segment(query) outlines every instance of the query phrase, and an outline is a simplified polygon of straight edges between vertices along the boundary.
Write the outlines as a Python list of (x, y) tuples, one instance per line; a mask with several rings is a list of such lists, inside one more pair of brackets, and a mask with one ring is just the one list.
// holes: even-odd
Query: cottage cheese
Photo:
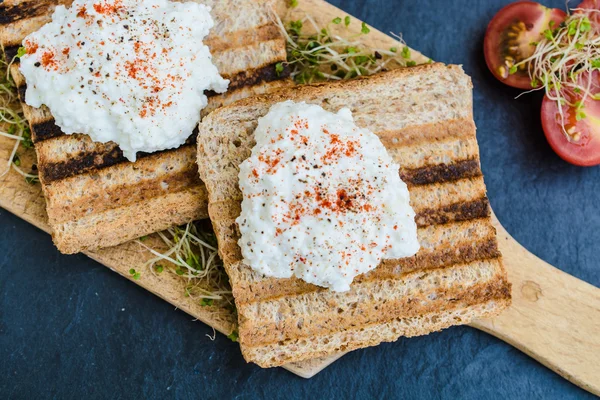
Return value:
[(213, 26), (209, 7), (191, 2), (182, 3), (163, 0), (75, 0), (70, 8), (57, 6), (50, 22), (24, 40), (26, 55), (20, 59), (20, 70), (27, 80), (26, 103), (34, 107), (45, 105), (49, 108), (57, 124), (65, 134), (81, 133), (88, 134), (94, 141), (105, 142), (112, 141), (118, 144), (127, 158), (134, 161), (138, 151), (151, 152), (177, 147), (185, 142), (199, 122), (200, 112), (207, 104), (206, 89), (221, 93), (227, 90), (228, 81), (221, 77), (212, 61), (209, 49), (202, 41)]
[(368, 130), (357, 127), (348, 108), (341, 109), (337, 114), (326, 111), (319, 106), (287, 101), (273, 106), (265, 117), (261, 118), (255, 133), (256, 144), (250, 157), (240, 165), (239, 180), (243, 195), (242, 210), (237, 222), (242, 235), (239, 241), (245, 263), (262, 274), (278, 278), (298, 277), (310, 283), (330, 288), (335, 291), (347, 291), (355, 276), (375, 269), (383, 258), (400, 258), (414, 255), (419, 249), (414, 211), (409, 204), (409, 194), (406, 184), (399, 178), (399, 165), (394, 163), (377, 136)]

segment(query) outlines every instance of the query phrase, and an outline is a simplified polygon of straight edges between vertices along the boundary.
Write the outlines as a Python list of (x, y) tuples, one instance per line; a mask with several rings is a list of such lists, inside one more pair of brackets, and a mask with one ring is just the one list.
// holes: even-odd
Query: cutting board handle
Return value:
[(493, 215), (500, 247), (512, 286), (513, 303), (511, 307), (496, 318), (476, 321), (470, 325), (485, 331), (516, 347), (573, 383), (595, 394), (600, 396), (600, 289), (561, 271), (540, 259), (528, 251), (512, 238)]

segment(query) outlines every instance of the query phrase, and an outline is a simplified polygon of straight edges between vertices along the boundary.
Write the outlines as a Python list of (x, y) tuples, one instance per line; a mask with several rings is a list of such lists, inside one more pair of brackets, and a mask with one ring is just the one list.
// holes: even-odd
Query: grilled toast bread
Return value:
[[(19, 71), (17, 58), (11, 68), (11, 73), (17, 85), (25, 116), (30, 124), (38, 160), (38, 167), (54, 242), (62, 253), (72, 253), (116, 245), (141, 236), (173, 226), (208, 217), (206, 191), (198, 176), (195, 160), (195, 133), (179, 148), (151, 154), (139, 154), (136, 163), (128, 162), (116, 144), (94, 142), (86, 135), (64, 135), (46, 107), (34, 108), (24, 104), (26, 83)], [(288, 69), (277, 74), (274, 65), (286, 59), (285, 39), (273, 21), (271, 12), (285, 12), (285, 0), (205, 0), (200, 2), (211, 6), (215, 25), (205, 42), (211, 50), (213, 61), (223, 77), (230, 80), (228, 92), (222, 95), (209, 92), (209, 104), (203, 111), (203, 116), (220, 106), (250, 95), (263, 93), (290, 85)], [(0, 41), (8, 61), (12, 60), (26, 35), (36, 30), (49, 21), (55, 7), (60, 4), (70, 6), (71, 0), (8, 0), (0, 4)]]
[[(496, 315), (510, 303), (510, 287), (497, 245), (496, 232), (490, 221), (490, 210), (479, 162), (479, 153), (472, 114), (472, 87), (470, 79), (460, 67), (434, 64), (387, 72), (376, 76), (351, 81), (299, 87), (242, 100), (213, 112), (200, 123), (198, 139), (198, 171), (208, 190), (209, 212), (219, 243), (219, 251), (230, 279), (238, 312), (240, 345), (245, 359), (264, 367), (271, 367), (396, 340), (401, 336), (423, 335), (454, 325), (468, 323), (471, 319)], [(242, 194), (238, 186), (239, 164), (249, 156), (254, 145), (253, 133), (259, 118), (265, 115), (273, 104), (285, 100), (303, 101), (320, 105), (327, 110), (336, 112), (343, 107), (350, 107), (357, 124), (376, 133), (401, 168), (400, 175), (409, 188), (412, 206), (416, 213), (420, 251), (413, 257), (395, 260), (384, 260), (377, 269), (357, 277), (348, 292), (335, 292), (309, 284), (296, 278), (280, 279), (265, 277), (243, 264), (238, 241), (240, 235), (235, 220), (240, 215)]]

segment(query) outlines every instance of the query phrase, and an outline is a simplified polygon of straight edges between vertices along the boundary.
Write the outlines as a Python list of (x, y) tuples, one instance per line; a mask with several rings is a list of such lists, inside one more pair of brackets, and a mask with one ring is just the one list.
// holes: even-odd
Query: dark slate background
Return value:
[[(0, 398), (114, 398), (307, 398), (503, 398), (584, 398), (591, 396), (505, 343), (469, 327), (455, 328), (425, 337), (404, 340), (348, 354), (311, 380), (303, 380), (282, 369), (264, 370), (244, 363), (237, 345), (219, 334), (214, 342), (205, 337), (213, 330), (86, 257), (60, 255), (52, 245), (50, 237), (0, 209)], [(600, 168), (575, 168), (557, 158), (545, 141), (539, 122), (540, 97), (532, 95), (513, 100), (518, 91), (500, 85), (487, 71), (481, 50), (484, 31), (489, 20), (507, 1), (380, 0), (367, 2), (334, 0), (335, 4), (385, 32), (402, 33), (408, 43), (436, 60), (463, 65), (475, 84), (475, 113), (483, 168), (493, 209), (510, 233), (528, 249), (562, 270), (600, 286), (598, 246), (600, 239), (598, 203), (600, 199)], [(564, 7), (564, 0), (546, 1), (554, 7)]]

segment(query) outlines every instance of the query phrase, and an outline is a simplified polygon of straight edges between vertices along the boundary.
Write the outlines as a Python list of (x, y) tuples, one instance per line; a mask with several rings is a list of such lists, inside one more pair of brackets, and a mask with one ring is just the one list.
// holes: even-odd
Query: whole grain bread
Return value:
[[(46, 107), (34, 108), (23, 103), (27, 83), (18, 70), (18, 58), (10, 69), (17, 86), (26, 118), (30, 124), (38, 160), (38, 167), (54, 242), (62, 253), (72, 253), (116, 245), (141, 236), (173, 226), (208, 217), (206, 189), (198, 177), (195, 161), (195, 134), (180, 148), (152, 154), (139, 154), (137, 163), (127, 162), (116, 143), (97, 143), (83, 135), (64, 135)], [(211, 5), (215, 25), (205, 42), (211, 50), (214, 62), (222, 76), (231, 80), (228, 92), (222, 95), (209, 92), (209, 104), (203, 111), (203, 116), (220, 106), (247, 96), (264, 93), (290, 85), (287, 69), (278, 74), (274, 65), (286, 59), (285, 39), (273, 21), (272, 12), (285, 12), (285, 0), (203, 0), (195, 2)], [(72, 0), (6, 0), (0, 6), (0, 41), (7, 60), (12, 60), (26, 35), (36, 30), (49, 21), (56, 5), (70, 5)]]
[[(198, 171), (208, 190), (209, 212), (219, 243), (219, 251), (230, 279), (238, 311), (240, 343), (244, 358), (263, 367), (271, 367), (396, 340), (401, 336), (422, 335), (454, 325), (467, 323), (473, 319), (495, 315), (510, 304), (510, 288), (497, 246), (496, 233), (490, 221), (490, 210), (479, 162), (479, 154), (472, 114), (472, 88), (470, 79), (460, 67), (434, 64), (387, 72), (376, 76), (344, 82), (298, 87), (240, 101), (212, 112), (200, 125), (198, 139)], [(317, 104), (332, 112), (349, 106), (358, 125), (370, 129), (379, 136), (391, 155), (401, 166), (400, 175), (410, 188), (411, 204), (417, 214), (418, 233), (421, 249), (414, 257), (396, 260), (386, 260), (375, 270), (356, 278), (349, 292), (338, 293), (315, 286), (295, 278), (277, 279), (263, 276), (242, 263), (242, 255), (238, 245), (239, 233), (235, 220), (240, 213), (242, 195), (238, 186), (239, 164), (249, 156), (255, 143), (253, 137), (258, 118), (265, 115), (273, 104), (289, 99)]]

